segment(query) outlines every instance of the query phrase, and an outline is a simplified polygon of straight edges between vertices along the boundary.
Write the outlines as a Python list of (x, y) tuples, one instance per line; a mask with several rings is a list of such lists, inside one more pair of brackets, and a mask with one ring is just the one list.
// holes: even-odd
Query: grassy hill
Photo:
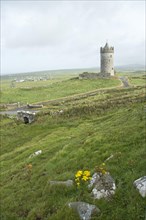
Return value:
[(72, 80), (68, 79), (70, 80), (61, 81), (53, 80), (54, 81), (35, 82), (29, 82), (15, 83), (16, 86), (13, 88), (10, 87), (10, 83), (9, 81), (4, 83), (2, 87), (1, 96), (1, 103), (13, 103), (18, 102), (25, 103), (25, 105), (28, 101), (29, 103), (34, 102), (39, 102), (45, 100), (49, 100), (57, 98), (76, 94), (86, 92), (97, 89), (110, 87), (112, 86), (116, 86), (120, 85), (120, 81), (117, 79), (111, 80), (113, 79), (105, 80), (107, 79), (89, 80), (82, 80), (76, 79)]
[[(122, 88), (107, 90), (93, 94), (65, 99), (63, 102), (59, 100), (54, 103), (50, 103), (38, 114), (35, 122), (27, 125), (5, 116), (1, 116), (1, 193), (1, 220), (16, 220), (59, 220), (63, 219), (68, 220), (76, 220), (80, 218), (72, 211), (68, 208), (67, 203), (74, 201), (82, 201), (97, 205), (101, 211), (101, 215), (92, 219), (109, 220), (141, 220), (145, 218), (145, 199), (141, 197), (133, 185), (133, 181), (138, 178), (145, 175), (146, 160), (145, 139), (145, 113), (144, 109), (145, 99), (145, 90), (144, 86), (139, 86), (126, 89)], [(111, 154), (115, 155), (112, 159), (106, 162), (106, 167), (116, 182), (117, 189), (115, 194), (110, 201), (103, 199), (99, 200), (94, 200), (90, 195), (90, 191), (86, 189), (83, 195), (80, 195), (78, 190), (75, 186), (71, 188), (66, 188), (63, 186), (50, 186), (49, 180), (65, 180), (70, 179), (74, 180), (75, 173), (80, 169), (89, 169), (93, 175), (96, 166), (98, 166), (106, 160)], [(82, 85), (79, 91), (85, 91), (85, 86), (89, 92), (95, 84), (96, 89), (97, 85), (94, 81), (86, 80)], [(42, 154), (32, 158), (28, 157), (37, 150), (42, 150)], [(62, 85), (60, 93), (64, 90), (70, 81), (65, 81)], [(63, 109), (63, 114), (57, 114), (59, 109)], [(58, 92), (57, 98), (61, 97)], [(28, 168), (31, 164), (31, 169)]]

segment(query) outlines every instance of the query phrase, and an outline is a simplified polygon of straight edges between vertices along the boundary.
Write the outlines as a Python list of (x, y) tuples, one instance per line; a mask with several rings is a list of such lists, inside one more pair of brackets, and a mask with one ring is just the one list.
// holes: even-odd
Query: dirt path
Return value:
[(121, 81), (123, 85), (123, 87), (129, 87), (130, 86), (128, 80), (128, 78), (124, 76), (122, 76), (118, 78), (121, 80)]

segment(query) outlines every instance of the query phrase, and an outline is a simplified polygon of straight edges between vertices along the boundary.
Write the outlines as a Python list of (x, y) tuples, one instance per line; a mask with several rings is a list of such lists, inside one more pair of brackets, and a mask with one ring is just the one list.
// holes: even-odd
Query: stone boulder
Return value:
[(91, 193), (95, 200), (96, 199), (107, 198), (113, 195), (114, 194), (115, 194), (116, 187), (114, 179), (113, 179), (109, 173), (104, 174), (96, 173), (92, 176), (92, 179), (90, 181), (89, 188), (93, 188)]
[(73, 186), (73, 180), (69, 180), (65, 181), (49, 181), (49, 184), (52, 185), (63, 185), (69, 187)]
[(42, 150), (39, 150), (35, 152), (28, 157), (31, 158), (37, 156), (42, 153)]
[(139, 192), (142, 197), (146, 197), (146, 176), (144, 176), (134, 181), (134, 183), (133, 183), (135, 187), (139, 190)]
[(79, 216), (81, 220), (90, 220), (93, 215), (96, 215), (100, 213), (99, 207), (98, 209), (95, 205), (94, 205), (83, 202), (72, 202), (67, 205), (74, 210)]

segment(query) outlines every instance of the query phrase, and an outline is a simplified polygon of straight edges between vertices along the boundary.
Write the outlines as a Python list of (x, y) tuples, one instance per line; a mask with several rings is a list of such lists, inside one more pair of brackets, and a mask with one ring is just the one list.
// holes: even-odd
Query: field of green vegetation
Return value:
[[(96, 205), (102, 211), (98, 217), (93, 217), (94, 220), (144, 220), (146, 216), (145, 200), (133, 186), (133, 181), (145, 175), (145, 169), (146, 165), (145, 136), (146, 129), (145, 124), (146, 117), (145, 112), (145, 86), (141, 81), (128, 88), (113, 88), (102, 91), (79, 95), (47, 104), (36, 117), (36, 121), (31, 124), (25, 124), (16, 120), (16, 118), (11, 118), (1, 115), (1, 192), (1, 210), (0, 219), (5, 220), (77, 220), (80, 218), (66, 205), (70, 202), (77, 201), (82, 201)], [(76, 172), (81, 169), (89, 169), (93, 175), (96, 166), (98, 166), (106, 160), (111, 154), (115, 155), (112, 159), (106, 162), (106, 167), (116, 182), (117, 189), (115, 195), (109, 200), (104, 199), (96, 200), (92, 198), (88, 189), (81, 195), (75, 185), (69, 189), (64, 186), (50, 186), (49, 180), (65, 180), (70, 179), (74, 180)], [(29, 101), (33, 102), (57, 98), (87, 92), (101, 88), (114, 87), (118, 86), (120, 82), (115, 79), (98, 81), (92, 80), (86, 80), (80, 81), (68, 79), (64, 81), (60, 81), (56, 82), (49, 87), (45, 88), (40, 87), (30, 90)], [(12, 97), (12, 90), (2, 90), (3, 96), (3, 102), (8, 102), (8, 98)], [(37, 150), (42, 150), (42, 154), (32, 158), (28, 157)], [(27, 102), (25, 92), (26, 91), (22, 89), (22, 102)], [(63, 110), (63, 114), (59, 114), (57, 110)], [(13, 88), (16, 91), (22, 88)], [(49, 92), (48, 97), (46, 97), (46, 92)], [(136, 82), (131, 80), (131, 84)], [(13, 102), (17, 100), (17, 92), (16, 98)]]
[(4, 83), (4, 87), (2, 83), (1, 99), (1, 103), (11, 103), (20, 102), (23, 104), (37, 102), (54, 99), (67, 96), (86, 92), (97, 89), (105, 88), (113, 86), (113, 87), (116, 86), (120, 85), (120, 81), (118, 79), (110, 80), (112, 79), (106, 80), (107, 79), (91, 80), (86, 80), (72, 79), (74, 80), (69, 79), (69, 80), (54, 82), (54, 80), (50, 81), (48, 80), (43, 82), (39, 82), (37, 87), (37, 82), (22, 82), (20, 87), (20, 83), (16, 83), (16, 87), (12, 88), (10, 86), (9, 87), (7, 82)]
[[(20, 102), (23, 106), (23, 104), (39, 102), (63, 97), (78, 94), (87, 92), (98, 89), (104, 88), (115, 87), (120, 86), (121, 82), (117, 78), (108, 80), (110, 79), (86, 80), (80, 80), (76, 78), (78, 74), (74, 72), (64, 73), (60, 72), (53, 75), (51, 79), (49, 79), (50, 73), (46, 73), (45, 77), (49, 80), (26, 81), (22, 82), (15, 82), (14, 79), (27, 79), (28, 75), (29, 74), (25, 74), (20, 77), (19, 75), (10, 75), (9, 77), (3, 76), (1, 82), (1, 89), (0, 94), (1, 96), (0, 103), (4, 104)], [(119, 76), (123, 75), (129, 78), (129, 83), (132, 85), (145, 85), (145, 76), (143, 71), (139, 73), (135, 72), (130, 73), (124, 72), (126, 73), (118, 73)], [(38, 79), (38, 73), (33, 73), (32, 75), (34, 79)], [(42, 72), (42, 76), (44, 76), (43, 74)]]

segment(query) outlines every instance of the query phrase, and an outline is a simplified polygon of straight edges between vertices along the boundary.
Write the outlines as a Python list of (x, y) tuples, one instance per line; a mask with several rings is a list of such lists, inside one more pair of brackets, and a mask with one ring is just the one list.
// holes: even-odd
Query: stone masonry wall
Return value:
[(114, 76), (114, 56), (113, 58), (114, 54), (112, 53), (101, 53), (101, 73), (106, 74), (106, 73), (110, 73), (111, 76)]

